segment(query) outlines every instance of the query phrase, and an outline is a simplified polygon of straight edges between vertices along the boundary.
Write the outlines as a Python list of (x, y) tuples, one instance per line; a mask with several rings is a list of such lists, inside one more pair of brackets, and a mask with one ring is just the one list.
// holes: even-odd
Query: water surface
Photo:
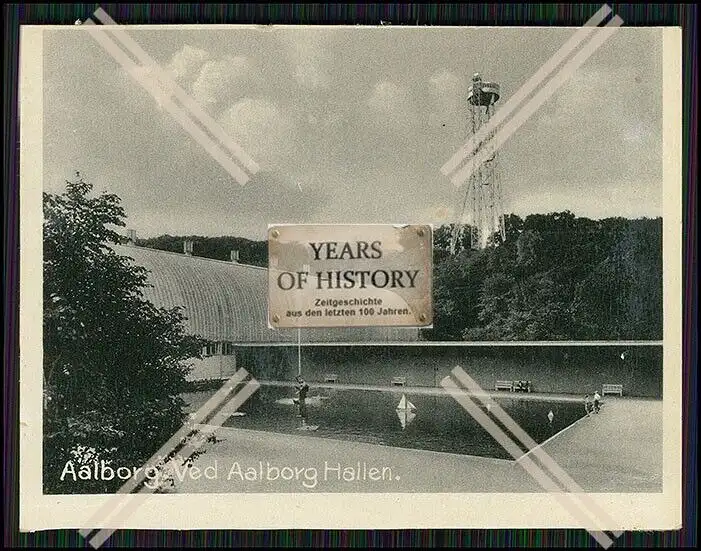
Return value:
[[(514, 459), (480, 424), (449, 395), (432, 396), (406, 393), (406, 399), (416, 407), (411, 410), (397, 410), (402, 394), (373, 390), (337, 390), (323, 389), (313, 390), (307, 402), (308, 423), (320, 427), (314, 432), (300, 430), (301, 421), (290, 399), (294, 396), (294, 389), (263, 386), (239, 409), (246, 415), (227, 419), (225, 426), (264, 431), (303, 435), (310, 438), (330, 438), (399, 447), (508, 459)], [(496, 401), (506, 412), (536, 443), (541, 443), (583, 416), (583, 405), (577, 402), (523, 400), (515, 397), (500, 398)], [(500, 425), (492, 413), (480, 406), (489, 417)], [(187, 396), (190, 402), (198, 401), (196, 396), (191, 394)], [(547, 419), (550, 411), (554, 413), (552, 423)]]

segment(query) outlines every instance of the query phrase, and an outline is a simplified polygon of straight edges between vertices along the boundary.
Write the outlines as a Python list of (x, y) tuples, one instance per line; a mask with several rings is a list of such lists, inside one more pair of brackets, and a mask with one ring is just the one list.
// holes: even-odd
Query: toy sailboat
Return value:
[(407, 425), (411, 423), (415, 418), (417, 414), (413, 412), (416, 410), (416, 406), (406, 399), (406, 395), (402, 395), (402, 397), (396, 409), (396, 412), (400, 422), (402, 429), (405, 429)]
[(406, 396), (403, 394), (401, 399), (396, 409), (399, 410), (416, 410), (416, 406), (406, 399)]
[(415, 419), (416, 415), (413, 411), (407, 409), (403, 410), (397, 409), (396, 412), (400, 422), (402, 429), (404, 429)]

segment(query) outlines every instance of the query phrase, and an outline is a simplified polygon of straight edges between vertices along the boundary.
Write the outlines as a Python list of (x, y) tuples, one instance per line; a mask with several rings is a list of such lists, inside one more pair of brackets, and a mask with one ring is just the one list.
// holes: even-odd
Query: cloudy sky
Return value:
[[(466, 90), (474, 71), (502, 86), (501, 106), (572, 34), (576, 29), (532, 28), (261, 27), (257, 28), (129, 29), (130, 36), (162, 66), (168, 68), (181, 85), (262, 168), (246, 185), (240, 185), (87, 33), (76, 27), (48, 30), (44, 33), (44, 190), (58, 193), (77, 169), (97, 188), (121, 196), (129, 222), (142, 238), (163, 234), (235, 235), (264, 240), (268, 223), (453, 223), (464, 195), (439, 170), (468, 137)], [(499, 162), (506, 210), (520, 215), (566, 210), (591, 218), (660, 216), (662, 211), (662, 74), (661, 29), (625, 28), (619, 29), (533, 117), (501, 148)]]

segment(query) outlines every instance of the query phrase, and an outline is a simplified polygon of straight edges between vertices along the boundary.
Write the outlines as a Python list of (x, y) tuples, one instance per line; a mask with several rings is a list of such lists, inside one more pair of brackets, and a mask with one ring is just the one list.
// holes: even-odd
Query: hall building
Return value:
[(193, 256), (193, 243), (185, 240), (181, 254), (131, 245), (112, 246), (117, 254), (132, 258), (135, 264), (147, 268), (149, 286), (143, 290), (145, 298), (159, 307), (183, 309), (187, 331), (211, 342), (202, 351), (203, 359), (193, 359), (189, 379), (194, 382), (227, 379), (241, 366), (261, 381), (292, 381), (300, 368), (306, 380), (317, 384), (331, 382), (353, 385), (424, 387), (436, 387), (457, 365), (466, 370), (483, 389), (494, 389), (497, 381), (532, 381), (535, 392), (581, 395), (581, 391), (609, 383), (623, 384), (627, 396), (662, 397), (662, 346), (575, 346), (565, 343), (560, 346), (496, 346), (492, 343), (436, 342), (421, 338), (420, 329), (391, 327), (280, 329), (269, 328), (267, 321), (268, 269), (239, 263), (237, 251), (231, 251), (229, 262)]
[(211, 342), (203, 351), (203, 358), (195, 360), (189, 378), (194, 381), (229, 378), (240, 366), (264, 379), (288, 378), (296, 371), (298, 359), (298, 346), (304, 347), (350, 343), (406, 343), (420, 340), (419, 328), (370, 327), (366, 328), (322, 328), (284, 329), (270, 328), (267, 323), (268, 269), (239, 263), (237, 251), (231, 251), (230, 262), (194, 256), (192, 241), (184, 241), (182, 254), (133, 245), (133, 240), (127, 245), (112, 245), (113, 250), (118, 254), (132, 258), (134, 263), (147, 269), (149, 286), (144, 289), (144, 297), (158, 307), (171, 308), (182, 307), (188, 332)]

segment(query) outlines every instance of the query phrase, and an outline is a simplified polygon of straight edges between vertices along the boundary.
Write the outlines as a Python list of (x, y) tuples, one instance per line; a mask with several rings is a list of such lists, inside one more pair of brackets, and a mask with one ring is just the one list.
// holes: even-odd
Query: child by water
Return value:
[(296, 378), (297, 383), (295, 387), (297, 391), (297, 400), (299, 408), (299, 414), (302, 419), (303, 426), (306, 422), (307, 418), (306, 399), (309, 389), (309, 385), (298, 375)]
[(585, 411), (588, 417), (591, 413), (591, 410), (592, 406), (589, 394), (585, 395), (584, 400)]

